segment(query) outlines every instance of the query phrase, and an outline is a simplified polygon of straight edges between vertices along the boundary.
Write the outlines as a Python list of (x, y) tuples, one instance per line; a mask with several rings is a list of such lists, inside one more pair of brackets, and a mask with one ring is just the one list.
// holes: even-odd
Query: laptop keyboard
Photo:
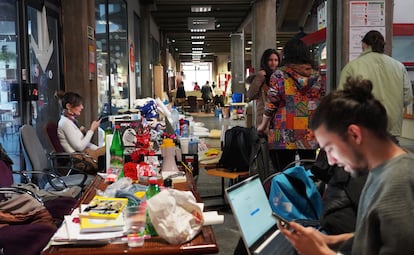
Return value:
[(293, 247), (289, 242), (284, 236), (284, 235), (280, 233), (269, 243), (263, 249), (260, 253), (256, 253), (256, 252), (253, 254), (262, 255), (296, 255), (297, 253)]

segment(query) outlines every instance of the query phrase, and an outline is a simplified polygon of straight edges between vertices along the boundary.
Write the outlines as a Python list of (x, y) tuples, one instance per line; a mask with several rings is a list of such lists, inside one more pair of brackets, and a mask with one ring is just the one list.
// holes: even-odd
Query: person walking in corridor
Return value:
[(360, 76), (365, 79), (369, 79), (373, 84), (373, 94), (384, 106), (387, 112), (388, 120), (388, 130), (394, 138), (395, 141), (398, 142), (397, 138), (402, 134), (403, 108), (409, 105), (412, 101), (412, 86), (406, 69), (403, 64), (384, 53), (385, 40), (383, 36), (379, 31), (371, 30), (362, 39), (362, 47), (363, 51), (358, 58), (348, 63), (342, 70), (338, 89), (343, 88), (347, 78)]

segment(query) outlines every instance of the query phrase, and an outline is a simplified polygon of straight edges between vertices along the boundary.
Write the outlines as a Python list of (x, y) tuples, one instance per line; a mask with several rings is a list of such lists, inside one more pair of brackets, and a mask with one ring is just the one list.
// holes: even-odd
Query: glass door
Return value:
[(17, 170), (20, 166), (20, 155), (18, 129), (20, 124), (19, 99), (18, 85), (19, 83), (17, 72), (18, 63), (17, 58), (18, 54), (17, 31), (17, 4), (15, 0), (0, 0), (1, 7), (0, 10), (0, 92), (0, 143), (14, 163), (13, 168)]
[(25, 100), (28, 102), (30, 111), (30, 123), (35, 126), (39, 137), (45, 148), (51, 149), (44, 129), (45, 125), (50, 121), (57, 122), (60, 116), (61, 109), (56, 93), (60, 88), (61, 81), (60, 68), (59, 47), (60, 43), (59, 38), (59, 19), (58, 12), (47, 6), (33, 5), (28, 5), (26, 8), (27, 41), (28, 53), (28, 83), (34, 84), (34, 89), (37, 89), (37, 99), (31, 100)]

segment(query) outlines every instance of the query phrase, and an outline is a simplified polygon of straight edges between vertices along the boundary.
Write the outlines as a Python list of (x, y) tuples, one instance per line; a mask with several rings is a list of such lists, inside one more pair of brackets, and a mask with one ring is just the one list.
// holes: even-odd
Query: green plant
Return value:
[(8, 51), (7, 45), (3, 45), (1, 48), (0, 55), (0, 60), (4, 61), (6, 64), (10, 62), (10, 60), (12, 60), (15, 56), (15, 54)]

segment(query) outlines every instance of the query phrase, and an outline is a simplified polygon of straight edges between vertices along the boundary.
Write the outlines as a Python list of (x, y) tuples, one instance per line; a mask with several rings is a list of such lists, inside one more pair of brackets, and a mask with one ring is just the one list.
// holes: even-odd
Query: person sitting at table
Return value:
[(92, 121), (89, 130), (79, 124), (77, 118), (81, 113), (84, 107), (82, 102), (82, 98), (79, 94), (72, 92), (67, 92), (59, 91), (57, 94), (60, 99), (63, 110), (61, 117), (58, 123), (58, 129), (57, 131), (59, 140), (65, 151), (69, 153), (78, 152), (82, 152), (92, 157), (93, 158), (85, 158), (93, 167), (95, 169), (87, 169), (95, 172), (98, 170), (98, 166), (97, 162), (103, 160), (105, 153), (105, 147), (100, 147), (90, 142), (94, 133), (99, 127), (101, 120), (96, 120)]

